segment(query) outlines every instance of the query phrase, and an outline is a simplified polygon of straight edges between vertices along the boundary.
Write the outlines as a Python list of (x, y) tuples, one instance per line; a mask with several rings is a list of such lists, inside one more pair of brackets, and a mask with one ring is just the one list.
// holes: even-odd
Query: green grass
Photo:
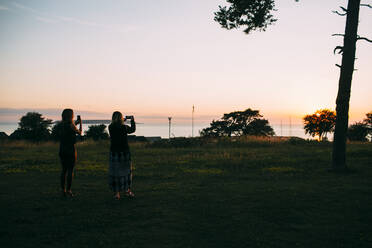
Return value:
[(348, 144), (348, 164), (354, 171), (348, 174), (338, 174), (326, 172), (330, 165), (331, 144), (327, 143), (282, 141), (278, 140), (243, 140), (234, 142), (218, 142), (180, 147), (155, 145), (133, 144), (131, 148), (134, 162), (134, 190), (137, 198), (114, 201), (107, 185), (108, 150), (109, 144), (105, 142), (97, 143), (87, 142), (78, 144), (78, 163), (73, 189), (78, 194), (74, 199), (64, 199), (59, 196), (59, 174), (58, 145), (53, 143), (31, 144), (20, 142), (0, 144), (0, 200), (1, 206), (0, 247), (287, 247), (372, 247), (372, 144)]

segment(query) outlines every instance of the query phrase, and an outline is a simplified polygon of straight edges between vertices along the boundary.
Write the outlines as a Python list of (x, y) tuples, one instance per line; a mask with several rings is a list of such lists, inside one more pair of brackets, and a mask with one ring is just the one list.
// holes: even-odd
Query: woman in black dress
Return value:
[(132, 171), (131, 156), (128, 143), (127, 134), (134, 133), (136, 129), (135, 122), (133, 117), (130, 118), (131, 122), (130, 126), (124, 124), (124, 120), (123, 115), (117, 111), (112, 114), (112, 122), (109, 126), (110, 139), (111, 143), (110, 148), (109, 180), (109, 185), (111, 189), (114, 193), (114, 198), (118, 200), (120, 199), (120, 192), (125, 192), (128, 197), (135, 197), (131, 190), (132, 180)]
[[(73, 171), (77, 158), (77, 154), (75, 145), (76, 141), (76, 136), (81, 135), (82, 131), (82, 125), (80, 117), (78, 119), (80, 126), (78, 130), (73, 121), (74, 114), (72, 109), (64, 109), (62, 113), (62, 121), (60, 124), (60, 134), (59, 132), (60, 139), (60, 143), (59, 156), (61, 161), (62, 167), (60, 178), (61, 187), (63, 196), (70, 195), (68, 196), (73, 196), (71, 189), (72, 182), (73, 176)], [(67, 178), (67, 186), (66, 183), (66, 176)]]

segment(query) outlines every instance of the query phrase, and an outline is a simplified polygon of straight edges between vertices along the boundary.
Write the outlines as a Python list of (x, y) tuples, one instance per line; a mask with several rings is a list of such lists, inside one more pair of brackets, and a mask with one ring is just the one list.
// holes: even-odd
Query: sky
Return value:
[[(58, 118), (61, 109), (69, 107), (82, 114), (82, 118), (110, 118), (112, 112), (118, 110), (126, 114), (133, 114), (148, 122), (167, 121), (166, 116), (173, 116), (174, 121), (185, 122), (191, 117), (191, 109), (194, 104), (196, 121), (208, 122), (219, 117), (224, 113), (248, 108), (257, 109), (272, 123), (287, 122), (290, 117), (293, 123), (301, 123), (301, 117), (323, 108), (335, 109), (335, 101), (338, 87), (339, 69), (334, 65), (341, 62), (341, 56), (332, 54), (334, 47), (342, 44), (342, 39), (331, 34), (344, 32), (345, 18), (331, 13), (340, 6), (346, 6), (346, 0), (303, 0), (299, 2), (288, 0), (277, 0), (275, 16), (279, 20), (265, 32), (257, 32), (247, 35), (240, 30), (229, 31), (221, 28), (213, 19), (214, 13), (226, 1), (218, 0), (136, 0), (62, 0), (0, 0), (0, 121), (16, 120), (27, 111), (36, 110), (48, 116)], [(351, 96), (350, 115), (351, 121), (362, 120), (366, 112), (372, 111), (372, 47), (370, 43), (359, 41), (357, 49), (357, 57)], [(361, 8), (359, 34), (372, 39), (372, 10), (367, 8)]]

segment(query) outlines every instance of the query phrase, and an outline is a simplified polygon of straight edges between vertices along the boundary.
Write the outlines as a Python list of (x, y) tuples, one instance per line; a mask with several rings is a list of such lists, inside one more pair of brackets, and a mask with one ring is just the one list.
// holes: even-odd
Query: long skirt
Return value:
[(127, 191), (130, 187), (131, 189), (132, 179), (132, 168), (131, 157), (130, 153), (126, 153), (122, 152), (118, 153), (114, 153), (110, 152), (109, 173), (109, 185), (112, 191), (114, 192), (118, 192)]

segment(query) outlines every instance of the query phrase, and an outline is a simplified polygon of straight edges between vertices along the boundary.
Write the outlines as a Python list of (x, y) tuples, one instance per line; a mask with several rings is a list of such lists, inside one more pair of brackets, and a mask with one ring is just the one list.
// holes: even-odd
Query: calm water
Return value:
[[(137, 124), (137, 130), (134, 135), (141, 136), (160, 136), (164, 138), (168, 138), (168, 122), (163, 124)], [(273, 125), (274, 130), (277, 136), (295, 136), (303, 138), (310, 138), (307, 134), (306, 136), (302, 125), (291, 125), (291, 129), (289, 125)], [(171, 133), (172, 137), (191, 137), (192, 133), (191, 125), (180, 124), (172, 124)], [(7, 133), (9, 135), (18, 127), (18, 123), (0, 123), (0, 131)], [(208, 124), (195, 124), (194, 129), (194, 136), (199, 136), (199, 131), (204, 128), (208, 126)], [(87, 130), (89, 125), (87, 124), (83, 124), (83, 131)]]

